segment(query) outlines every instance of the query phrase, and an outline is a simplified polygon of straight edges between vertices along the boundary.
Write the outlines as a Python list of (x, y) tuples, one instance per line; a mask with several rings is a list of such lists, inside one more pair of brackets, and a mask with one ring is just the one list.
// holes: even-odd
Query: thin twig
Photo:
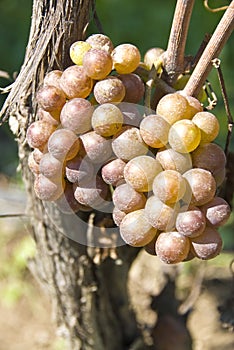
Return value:
[(177, 2), (174, 14), (171, 30), (169, 38), (168, 45), (165, 56), (165, 61), (166, 79), (168, 83), (172, 84), (181, 72), (183, 72), (184, 64), (184, 55), (188, 29), (193, 8), (195, 0), (177, 0)]
[(234, 0), (232, 1), (228, 8), (221, 19), (209, 42), (204, 51), (188, 82), (184, 89), (185, 94), (193, 96), (197, 96), (205, 81), (212, 67), (212, 60), (217, 58), (225, 44), (232, 32), (234, 28)]
[(214, 67), (217, 69), (218, 77), (220, 85), (222, 96), (226, 113), (228, 122), (228, 131), (225, 146), (225, 152), (226, 156), (228, 156), (229, 150), (229, 146), (230, 144), (233, 127), (234, 122), (233, 119), (231, 112), (227, 93), (224, 79), (220, 64), (222, 62), (218, 59), (214, 59), (213, 62)]
[(204, 0), (204, 5), (207, 10), (211, 12), (218, 12), (223, 11), (227, 9), (228, 5), (216, 8), (211, 8), (208, 3), (209, 0)]

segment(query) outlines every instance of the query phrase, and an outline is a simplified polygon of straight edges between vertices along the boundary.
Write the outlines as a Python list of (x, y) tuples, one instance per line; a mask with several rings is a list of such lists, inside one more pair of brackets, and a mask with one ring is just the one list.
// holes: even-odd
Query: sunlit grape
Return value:
[(180, 120), (174, 123), (171, 127), (169, 131), (169, 133), (168, 140), (170, 145), (175, 151), (183, 153), (187, 153), (191, 152), (197, 148), (200, 142), (201, 138), (201, 133), (199, 128), (190, 120), (184, 119), (185, 120)]
[(109, 160), (112, 154), (111, 141), (110, 139), (107, 139), (98, 134), (94, 131), (89, 132), (81, 135), (80, 138), (82, 142), (82, 148), (81, 153), (83, 157), (92, 163), (98, 163), (102, 164), (108, 160)]
[(64, 174), (64, 167), (63, 162), (62, 162), (54, 157), (49, 153), (45, 153), (42, 157), (39, 165), (40, 173), (47, 177), (48, 178), (53, 179), (51, 180), (58, 178), (62, 178)]
[(126, 163), (122, 160), (118, 158), (117, 158), (110, 161), (102, 167), (101, 172), (102, 177), (105, 182), (110, 185), (115, 186), (119, 185), (124, 182), (124, 169), (126, 165)]
[(144, 194), (136, 191), (129, 185), (124, 183), (116, 187), (113, 193), (112, 199), (115, 206), (120, 210), (125, 212), (126, 213), (136, 210), (144, 208), (146, 202), (146, 198)]
[(165, 51), (164, 49), (158, 47), (154, 47), (147, 50), (144, 56), (144, 62), (148, 69), (151, 69), (154, 63), (156, 63), (159, 58)]
[(117, 157), (123, 160), (127, 161), (135, 157), (140, 155), (144, 155), (148, 152), (148, 148), (146, 144), (144, 142), (140, 134), (140, 130), (138, 128), (134, 127), (123, 127), (123, 128), (119, 133), (114, 136), (112, 143), (112, 147), (113, 151)]
[(222, 246), (222, 240), (220, 235), (216, 229), (212, 227), (207, 226), (203, 233), (197, 237), (191, 239), (192, 249), (196, 257), (197, 257), (203, 260), (207, 260), (211, 259), (215, 257), (221, 252)]
[(47, 201), (54, 201), (59, 198), (62, 194), (64, 189), (65, 184), (63, 179), (56, 179), (55, 181), (48, 178), (41, 174), (40, 174), (35, 178), (34, 185), (34, 190), (37, 197), (42, 200)]
[(129, 245), (136, 247), (141, 247), (149, 243), (157, 233), (157, 229), (153, 228), (149, 223), (145, 215), (144, 209), (140, 209), (127, 214), (123, 219), (120, 225), (120, 234), (123, 240)]
[(74, 98), (67, 102), (62, 109), (60, 117), (62, 126), (67, 129), (71, 130), (77, 134), (81, 134), (91, 130), (91, 122), (92, 114), (94, 109), (90, 102), (87, 100), (83, 98)]
[(87, 75), (83, 67), (84, 66), (80, 66), (74, 65), (65, 69), (61, 77), (60, 84), (67, 97), (70, 99), (78, 97), (79, 98), (85, 98), (91, 93), (93, 86), (93, 80), (88, 76)]
[(69, 51), (70, 57), (73, 63), (80, 66), (81, 65), (83, 64), (83, 58), (86, 52), (91, 49), (91, 45), (88, 43), (84, 41), (76, 41), (70, 46), (70, 50)]
[(186, 98), (180, 94), (178, 93), (171, 93), (162, 97), (158, 103), (156, 110), (156, 113), (164, 117), (165, 120), (171, 125), (178, 121), (182, 119), (189, 118), (190, 116), (190, 106)]
[(51, 71), (45, 75), (43, 82), (43, 84), (44, 86), (51, 85), (56, 87), (60, 89), (61, 89), (60, 84), (60, 79), (62, 75), (63, 72), (59, 70), (53, 70)]
[(208, 202), (213, 199), (214, 196), (216, 191), (216, 183), (214, 178), (210, 172), (204, 169), (197, 168), (193, 168), (184, 173), (183, 176), (187, 181), (191, 190), (192, 193), (191, 204), (198, 206), (202, 205)]
[(94, 87), (94, 96), (96, 100), (99, 104), (109, 103), (120, 102), (124, 99), (125, 93), (125, 89), (124, 85), (121, 80), (114, 76), (109, 76), (104, 79), (100, 81), (97, 82)]
[(52, 135), (50, 137), (48, 141), (48, 150), (51, 155), (61, 161), (63, 161), (71, 159), (76, 156), (80, 148), (80, 141), (77, 137), (71, 130), (65, 129), (59, 129), (55, 131), (54, 131)]
[(154, 178), (153, 183), (153, 191), (154, 195), (158, 197), (161, 201), (168, 204), (177, 202), (184, 196), (186, 189), (186, 182), (185, 180), (180, 173), (174, 170), (166, 170), (161, 172)]
[(103, 34), (97, 33), (99, 34), (93, 34), (86, 39), (86, 42), (90, 44), (92, 48), (105, 50), (107, 52), (110, 54), (113, 51), (114, 47), (112, 42), (110, 38), (107, 36)]
[(158, 151), (156, 155), (156, 159), (160, 162), (161, 165), (164, 170), (175, 170), (182, 174), (188, 170), (192, 168), (192, 162), (191, 155), (188, 153), (182, 153), (178, 152), (171, 148), (166, 148), (168, 149), (162, 149)]
[(153, 195), (147, 199), (145, 207), (145, 212), (150, 224), (154, 227), (161, 231), (174, 229), (173, 228), (175, 227), (175, 222), (177, 214), (179, 210), (179, 205), (178, 203), (174, 204), (166, 204), (162, 202), (159, 198)]
[(143, 118), (140, 125), (140, 132), (143, 139), (146, 144), (154, 148), (158, 148), (162, 147), (166, 145), (168, 141), (168, 135), (170, 127), (170, 124), (162, 117), (158, 115), (151, 114)]
[(50, 136), (54, 131), (55, 130), (55, 126), (50, 123), (43, 121), (38, 120), (34, 122), (28, 127), (26, 137), (28, 143), (30, 147), (34, 148), (38, 148), (42, 153), (44, 149)]
[(213, 226), (217, 227), (221, 226), (225, 224), (229, 218), (231, 213), (231, 209), (229, 205), (223, 198), (219, 197), (214, 197), (211, 201), (207, 203), (200, 207), (201, 210), (204, 214), (208, 223)]
[(138, 66), (140, 62), (141, 56), (139, 51), (137, 47), (134, 45), (127, 43), (123, 44), (121, 44), (114, 48), (112, 52), (113, 65), (116, 71), (121, 74), (128, 74), (133, 72)]
[(218, 134), (220, 129), (219, 122), (215, 115), (209, 112), (198, 112), (200, 113), (196, 113), (192, 120), (199, 128), (201, 132), (201, 143), (206, 143), (211, 142), (216, 138)]
[(111, 71), (113, 62), (112, 63), (112, 58), (110, 54), (104, 50), (92, 48), (86, 52), (83, 58), (83, 66), (86, 74), (93, 79), (98, 80), (104, 79)]
[(123, 116), (121, 111), (120, 110), (117, 106), (110, 103), (106, 103), (97, 107), (93, 113), (91, 122), (92, 124), (93, 129), (99, 134), (105, 137), (113, 136), (115, 134), (119, 131), (120, 131), (123, 123)]
[(127, 183), (133, 187), (136, 191), (141, 192), (147, 192), (152, 190), (152, 186), (154, 179), (162, 170), (161, 166), (158, 161), (154, 158), (146, 155), (142, 155), (134, 158), (129, 161), (126, 165), (124, 169), (124, 178)]
[(206, 226), (206, 220), (204, 215), (201, 210), (197, 207), (191, 205), (188, 209), (179, 213), (176, 219), (176, 227), (177, 231), (184, 235), (188, 237), (196, 237), (200, 235), (204, 230)]
[(36, 97), (38, 103), (40, 107), (49, 112), (57, 111), (61, 110), (66, 101), (66, 97), (63, 91), (60, 89), (54, 86), (50, 85), (45, 85), (38, 90)]
[(156, 241), (155, 247), (157, 256), (165, 263), (169, 264), (173, 264), (178, 263), (186, 259), (190, 249), (190, 243), (189, 238), (181, 234), (176, 231), (171, 231), (173, 232), (161, 232)]

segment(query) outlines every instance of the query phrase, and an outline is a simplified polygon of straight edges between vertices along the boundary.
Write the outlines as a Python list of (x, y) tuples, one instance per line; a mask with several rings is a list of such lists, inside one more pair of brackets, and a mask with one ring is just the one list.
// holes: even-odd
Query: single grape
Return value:
[(87, 100), (83, 98), (74, 98), (67, 102), (62, 109), (60, 117), (63, 128), (71, 130), (75, 133), (77, 134), (81, 134), (91, 130), (91, 122), (92, 114), (94, 109), (90, 102)]
[(148, 148), (147, 146), (142, 139), (139, 128), (133, 127), (129, 127), (127, 126), (122, 128), (122, 130), (113, 137), (112, 146), (113, 151), (117, 157), (123, 160), (127, 161), (135, 157), (140, 155), (144, 155), (148, 152)]
[(70, 57), (73, 63), (79, 66), (81, 66), (83, 63), (83, 58), (87, 51), (88, 51), (91, 49), (91, 45), (88, 43), (84, 41), (76, 41), (70, 46), (70, 50), (69, 51)]
[(62, 178), (64, 175), (64, 163), (54, 157), (49, 153), (45, 153), (42, 157), (39, 165), (40, 173), (44, 175), (46, 177), (52, 180), (59, 178)]
[(90, 50), (86, 52), (83, 58), (83, 66), (86, 73), (89, 77), (95, 80), (99, 80), (103, 79), (108, 76), (112, 69), (112, 64), (113, 64), (111, 55), (107, 52), (104, 50), (91, 48)]
[(160, 148), (166, 145), (168, 141), (168, 135), (170, 127), (170, 124), (162, 117), (158, 115), (152, 114), (143, 118), (140, 125), (140, 132), (143, 139), (145, 143), (151, 147), (156, 148)]
[(162, 97), (158, 103), (156, 110), (156, 114), (163, 116), (166, 121), (171, 125), (178, 121), (182, 119), (189, 118), (190, 118), (191, 112), (190, 108), (191, 108), (186, 98), (180, 94), (178, 93), (171, 93)]
[(170, 145), (175, 151), (183, 153), (188, 153), (194, 151), (198, 146), (200, 142), (201, 138), (201, 133), (199, 128), (190, 120), (185, 119), (176, 122), (172, 125), (169, 131), (169, 133), (168, 140)]
[(214, 197), (211, 201), (207, 203), (200, 207), (201, 210), (204, 214), (206, 218), (207, 222), (215, 227), (218, 227), (224, 225), (228, 220), (231, 214), (231, 209), (229, 205), (223, 198), (219, 197)]
[(84, 184), (86, 182), (90, 181), (94, 174), (94, 168), (92, 164), (78, 155), (72, 159), (66, 162), (66, 166), (65, 171), (67, 179), (72, 183)]
[(190, 248), (190, 243), (189, 238), (183, 235), (176, 231), (173, 231), (169, 232), (162, 232), (158, 237), (155, 245), (156, 253), (160, 260), (168, 264), (173, 264), (181, 262), (186, 258), (189, 252)]
[(101, 172), (102, 177), (105, 182), (110, 185), (115, 186), (119, 185), (124, 182), (124, 169), (126, 165), (126, 163), (122, 160), (118, 158), (115, 159), (110, 161), (102, 167)]
[(164, 171), (165, 170), (175, 170), (182, 174), (188, 170), (192, 168), (192, 162), (191, 155), (188, 153), (180, 153), (171, 148), (166, 148), (168, 149), (162, 149), (157, 152), (156, 157), (156, 158), (160, 163)]
[(81, 206), (77, 201), (74, 196), (73, 185), (68, 182), (66, 182), (64, 192), (55, 202), (57, 207), (62, 213), (67, 214), (72, 214), (76, 213), (80, 210)]
[(104, 79), (96, 83), (93, 90), (96, 101), (100, 104), (117, 102), (121, 102), (124, 98), (125, 94), (125, 89), (124, 85), (121, 80), (114, 76), (109, 76)]
[(185, 211), (183, 211), (179, 213), (176, 219), (176, 228), (178, 232), (190, 238), (196, 237), (200, 235), (204, 230), (206, 226), (206, 220), (204, 215), (201, 210), (197, 207), (193, 206), (191, 206)]
[(31, 171), (35, 176), (39, 174), (40, 172), (38, 163), (35, 160), (33, 154), (33, 153), (32, 151), (29, 155), (28, 160), (28, 166)]
[(191, 190), (192, 193), (191, 204), (196, 206), (200, 206), (208, 202), (213, 199), (214, 196), (216, 191), (216, 183), (214, 178), (210, 172), (204, 169), (198, 168), (193, 168), (184, 173), (183, 176), (187, 181)]
[(34, 122), (29, 126), (27, 130), (26, 137), (28, 143), (30, 147), (34, 148), (38, 148), (39, 150), (43, 152), (43, 151), (46, 146), (48, 140), (51, 135), (54, 131), (55, 130), (55, 126), (47, 122), (38, 120)]
[(178, 172), (174, 170), (166, 170), (161, 172), (154, 178), (153, 183), (153, 191), (154, 195), (158, 197), (161, 201), (167, 204), (169, 204), (177, 202), (181, 199), (182, 199), (185, 193), (187, 187), (186, 185), (186, 181), (179, 172)]
[(195, 168), (202, 168), (211, 172), (214, 176), (218, 173), (223, 169), (225, 169), (226, 161), (226, 157), (224, 152), (221, 147), (213, 143), (210, 143), (199, 146), (192, 154), (191, 153), (193, 166)]
[(151, 69), (154, 63), (156, 63), (159, 58), (165, 51), (164, 49), (158, 47), (154, 47), (147, 50), (144, 56), (144, 62), (147, 68), (150, 69)]
[(102, 136), (107, 137), (112, 136), (121, 130), (123, 122), (123, 117), (122, 113), (118, 107), (117, 106), (110, 103), (106, 103), (97, 107), (93, 113), (91, 122), (93, 128), (95, 132)]
[(178, 203), (174, 204), (166, 204), (162, 202), (159, 198), (153, 195), (147, 199), (145, 207), (145, 212), (150, 224), (154, 227), (158, 229), (158, 230), (165, 231), (173, 229), (175, 226), (175, 222), (177, 214), (179, 210), (179, 205)]
[(92, 46), (90, 47), (97, 49), (101, 49), (105, 51), (110, 54), (113, 51), (114, 47), (112, 42), (110, 38), (107, 36), (103, 34), (97, 33), (99, 34), (93, 34), (86, 39), (86, 42)]
[(113, 193), (112, 198), (115, 207), (116, 207), (120, 210), (126, 213), (140, 209), (144, 208), (146, 202), (146, 198), (144, 194), (136, 191), (129, 185), (124, 183), (116, 187)]
[(80, 141), (76, 135), (71, 130), (65, 129), (59, 129), (55, 131), (51, 135), (48, 141), (48, 150), (51, 155), (61, 161), (69, 160), (70, 159), (74, 158), (79, 151), (80, 147)]
[(124, 169), (124, 178), (127, 183), (133, 187), (136, 191), (141, 192), (147, 192), (152, 190), (152, 186), (154, 179), (162, 170), (160, 163), (154, 158), (146, 155), (141, 155), (143, 156), (138, 156), (130, 160), (126, 165)]
[(53, 70), (51, 71), (45, 75), (43, 82), (44, 87), (45, 86), (50, 85), (50, 86), (54, 86), (61, 90), (60, 83), (60, 79), (62, 75), (63, 72), (59, 70)]
[(36, 196), (40, 199), (44, 201), (54, 201), (58, 199), (62, 194), (63, 193), (65, 184), (63, 179), (61, 178), (54, 181), (48, 178), (41, 174), (40, 174), (35, 178), (34, 185), (34, 189)]
[(132, 73), (130, 74), (122, 74), (118, 75), (118, 77), (122, 82), (125, 88), (125, 95), (123, 101), (130, 103), (137, 103), (143, 98), (145, 90), (144, 84), (140, 77), (137, 75)]
[(107, 204), (106, 203), (106, 202), (109, 191), (109, 186), (98, 176), (94, 179), (92, 178), (89, 182), (85, 182), (87, 183), (81, 185), (73, 184), (74, 188), (74, 196), (77, 201), (81, 204), (95, 209), (99, 209)]
[(116, 207), (114, 207), (113, 210), (112, 214), (113, 220), (116, 225), (116, 226), (120, 226), (121, 223), (123, 219), (126, 215), (126, 213), (120, 210)]
[(123, 219), (120, 225), (120, 234), (122, 238), (128, 245), (136, 247), (141, 247), (149, 243), (157, 233), (157, 229), (153, 228), (149, 223), (145, 216), (144, 209), (140, 209), (127, 214)]
[(141, 56), (139, 51), (137, 47), (134, 45), (127, 43), (119, 45), (112, 50), (112, 53), (113, 65), (115, 70), (119, 73), (122, 74), (128, 74), (133, 72), (138, 66), (140, 62)]
[(215, 115), (209, 112), (198, 112), (200, 113), (196, 113), (192, 120), (199, 128), (201, 132), (201, 143), (207, 143), (211, 142), (218, 136), (220, 128), (218, 119), (217, 119)]
[(111, 141), (110, 139), (107, 139), (98, 134), (94, 131), (90, 131), (90, 132), (84, 134), (80, 136), (80, 138), (82, 142), (82, 148), (81, 152), (82, 156), (90, 162), (93, 163), (97, 164), (98, 163), (102, 164), (108, 160), (109, 160), (112, 154)]
[(68, 99), (77, 98), (85, 98), (91, 93), (93, 86), (93, 80), (88, 76), (87, 75), (83, 67), (84, 66), (80, 66), (74, 65), (65, 69), (61, 77), (60, 84)]
[(196, 257), (197, 257), (203, 260), (207, 260), (211, 259), (215, 257), (221, 252), (222, 246), (222, 240), (220, 235), (216, 229), (212, 227), (207, 226), (203, 233), (197, 237), (191, 239), (192, 249)]
[(40, 107), (49, 112), (60, 111), (61, 111), (62, 108), (66, 101), (66, 97), (62, 89), (60, 89), (54, 86), (50, 85), (45, 85), (38, 90), (36, 97), (38, 103)]

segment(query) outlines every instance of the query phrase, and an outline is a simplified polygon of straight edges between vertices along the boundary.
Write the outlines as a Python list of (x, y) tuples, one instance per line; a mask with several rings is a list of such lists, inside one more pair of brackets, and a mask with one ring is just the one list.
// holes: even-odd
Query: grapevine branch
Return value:
[(178, 0), (176, 6), (173, 19), (172, 25), (167, 48), (165, 55), (165, 61), (166, 81), (171, 85), (183, 70), (184, 66), (184, 55), (187, 36), (190, 20), (194, 4), (194, 0)]
[(202, 87), (212, 67), (212, 60), (218, 57), (220, 53), (226, 42), (230, 36), (234, 28), (234, 0), (232, 1), (225, 12), (218, 25), (211, 38), (195, 68), (187, 84), (184, 89), (184, 93), (192, 96), (196, 96)]

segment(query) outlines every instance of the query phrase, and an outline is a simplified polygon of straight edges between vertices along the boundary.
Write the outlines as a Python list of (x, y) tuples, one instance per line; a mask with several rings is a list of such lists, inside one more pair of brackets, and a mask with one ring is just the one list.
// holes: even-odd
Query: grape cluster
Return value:
[[(146, 251), (157, 256), (165, 263), (176, 263), (196, 257), (209, 260), (219, 254), (222, 246), (222, 240), (216, 228), (226, 222), (230, 214), (230, 209), (225, 200), (217, 196), (217, 187), (224, 181), (226, 157), (222, 149), (214, 141), (219, 132), (219, 123), (214, 114), (204, 111), (199, 100), (179, 92), (168, 94), (161, 98), (155, 111), (138, 108), (145, 92), (144, 82), (138, 72), (142, 65), (140, 53), (136, 46), (126, 43), (115, 47), (108, 36), (101, 34), (93, 34), (84, 41), (77, 41), (70, 47), (70, 57), (73, 64), (63, 71), (55, 70), (47, 74), (37, 94), (38, 109), (38, 119), (29, 126), (27, 133), (27, 142), (33, 150), (28, 159), (29, 167), (35, 176), (34, 187), (36, 196), (43, 201), (54, 201), (64, 213), (77, 213), (81, 211), (103, 210), (108, 207), (113, 217), (113, 225), (118, 226), (122, 240), (131, 246), (144, 247)], [(149, 71), (157, 58), (163, 53), (163, 49), (153, 48), (146, 53), (144, 59), (144, 68)]]

